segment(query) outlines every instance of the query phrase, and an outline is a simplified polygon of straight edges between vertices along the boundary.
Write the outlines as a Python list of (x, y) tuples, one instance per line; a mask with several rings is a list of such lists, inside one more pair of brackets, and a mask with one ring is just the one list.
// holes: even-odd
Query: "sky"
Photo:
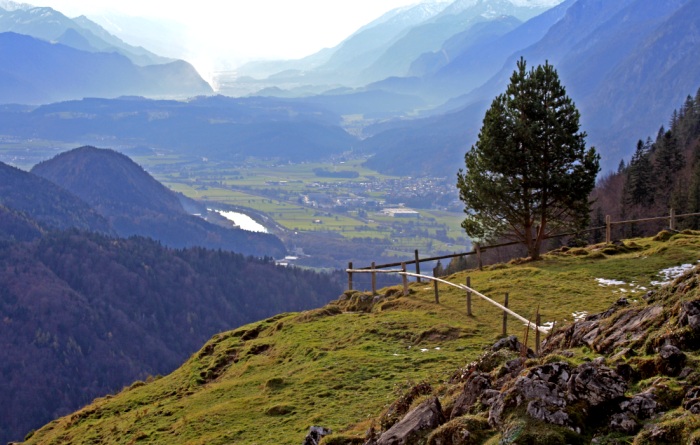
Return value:
[(166, 56), (183, 58), (196, 66), (202, 75), (208, 77), (214, 71), (231, 69), (249, 60), (280, 59), (294, 59), (309, 55), (325, 47), (333, 47), (362, 26), (379, 17), (384, 13), (397, 7), (417, 3), (421, 0), (201, 0), (194, 2), (181, 2), (168, 0), (26, 0), (36, 6), (49, 6), (70, 17), (85, 15), (129, 43), (142, 45), (148, 49)]

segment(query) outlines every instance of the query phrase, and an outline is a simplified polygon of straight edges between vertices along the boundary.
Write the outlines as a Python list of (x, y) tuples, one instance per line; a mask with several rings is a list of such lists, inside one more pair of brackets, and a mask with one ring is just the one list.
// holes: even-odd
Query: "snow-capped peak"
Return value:
[(29, 4), (23, 3), (19, 3), (9, 0), (0, 0), (0, 9), (3, 9), (7, 11), (26, 10), (34, 8), (34, 6)]

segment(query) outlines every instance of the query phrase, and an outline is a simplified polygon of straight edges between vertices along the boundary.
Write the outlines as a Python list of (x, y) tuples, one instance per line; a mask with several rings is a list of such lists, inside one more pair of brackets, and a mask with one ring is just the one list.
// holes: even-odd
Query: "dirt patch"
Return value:
[(462, 331), (460, 328), (445, 326), (438, 326), (422, 332), (416, 336), (415, 344), (417, 345), (423, 343), (435, 343), (458, 339)]

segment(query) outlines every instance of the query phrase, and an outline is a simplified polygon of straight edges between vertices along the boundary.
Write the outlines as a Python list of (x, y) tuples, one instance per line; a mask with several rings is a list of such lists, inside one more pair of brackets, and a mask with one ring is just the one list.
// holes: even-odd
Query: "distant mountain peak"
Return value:
[(563, 0), (456, 0), (443, 10), (445, 14), (457, 14), (480, 5), (487, 8), (492, 8), (497, 7), (502, 8), (510, 5), (519, 8), (549, 8), (557, 5), (563, 2)]
[(7, 0), (0, 0), (0, 9), (3, 9), (7, 11), (26, 10), (34, 8), (32, 5), (24, 3), (18, 3), (13, 1)]

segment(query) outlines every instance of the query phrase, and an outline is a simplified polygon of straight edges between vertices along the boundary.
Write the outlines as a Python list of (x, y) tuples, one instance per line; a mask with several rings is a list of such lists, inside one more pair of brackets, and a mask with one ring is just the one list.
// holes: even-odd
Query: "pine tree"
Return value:
[(668, 208), (671, 204), (671, 197), (676, 181), (677, 175), (684, 165), (684, 157), (679, 147), (676, 139), (671, 131), (666, 131), (659, 142), (657, 139), (655, 152), (654, 173), (656, 180), (655, 201), (661, 208)]
[(640, 206), (646, 208), (653, 204), (654, 194), (653, 179), (654, 171), (650, 156), (650, 140), (645, 144), (639, 139), (636, 150), (628, 166), (623, 197), (625, 207)]
[(547, 63), (527, 71), (525, 62), (521, 57), (505, 93), (497, 96), (486, 113), (477, 143), (465, 154), (466, 171), (459, 170), (457, 183), (467, 216), (462, 224), (469, 236), (478, 241), (499, 236), (511, 238), (523, 243), (532, 259), (539, 258), (543, 240), (552, 233), (564, 229), (579, 228), (587, 222), (589, 211), (588, 196), (595, 184), (595, 178), (599, 170), (599, 157), (594, 148), (586, 149), (585, 133), (579, 131), (579, 113), (560, 82), (556, 70)]

